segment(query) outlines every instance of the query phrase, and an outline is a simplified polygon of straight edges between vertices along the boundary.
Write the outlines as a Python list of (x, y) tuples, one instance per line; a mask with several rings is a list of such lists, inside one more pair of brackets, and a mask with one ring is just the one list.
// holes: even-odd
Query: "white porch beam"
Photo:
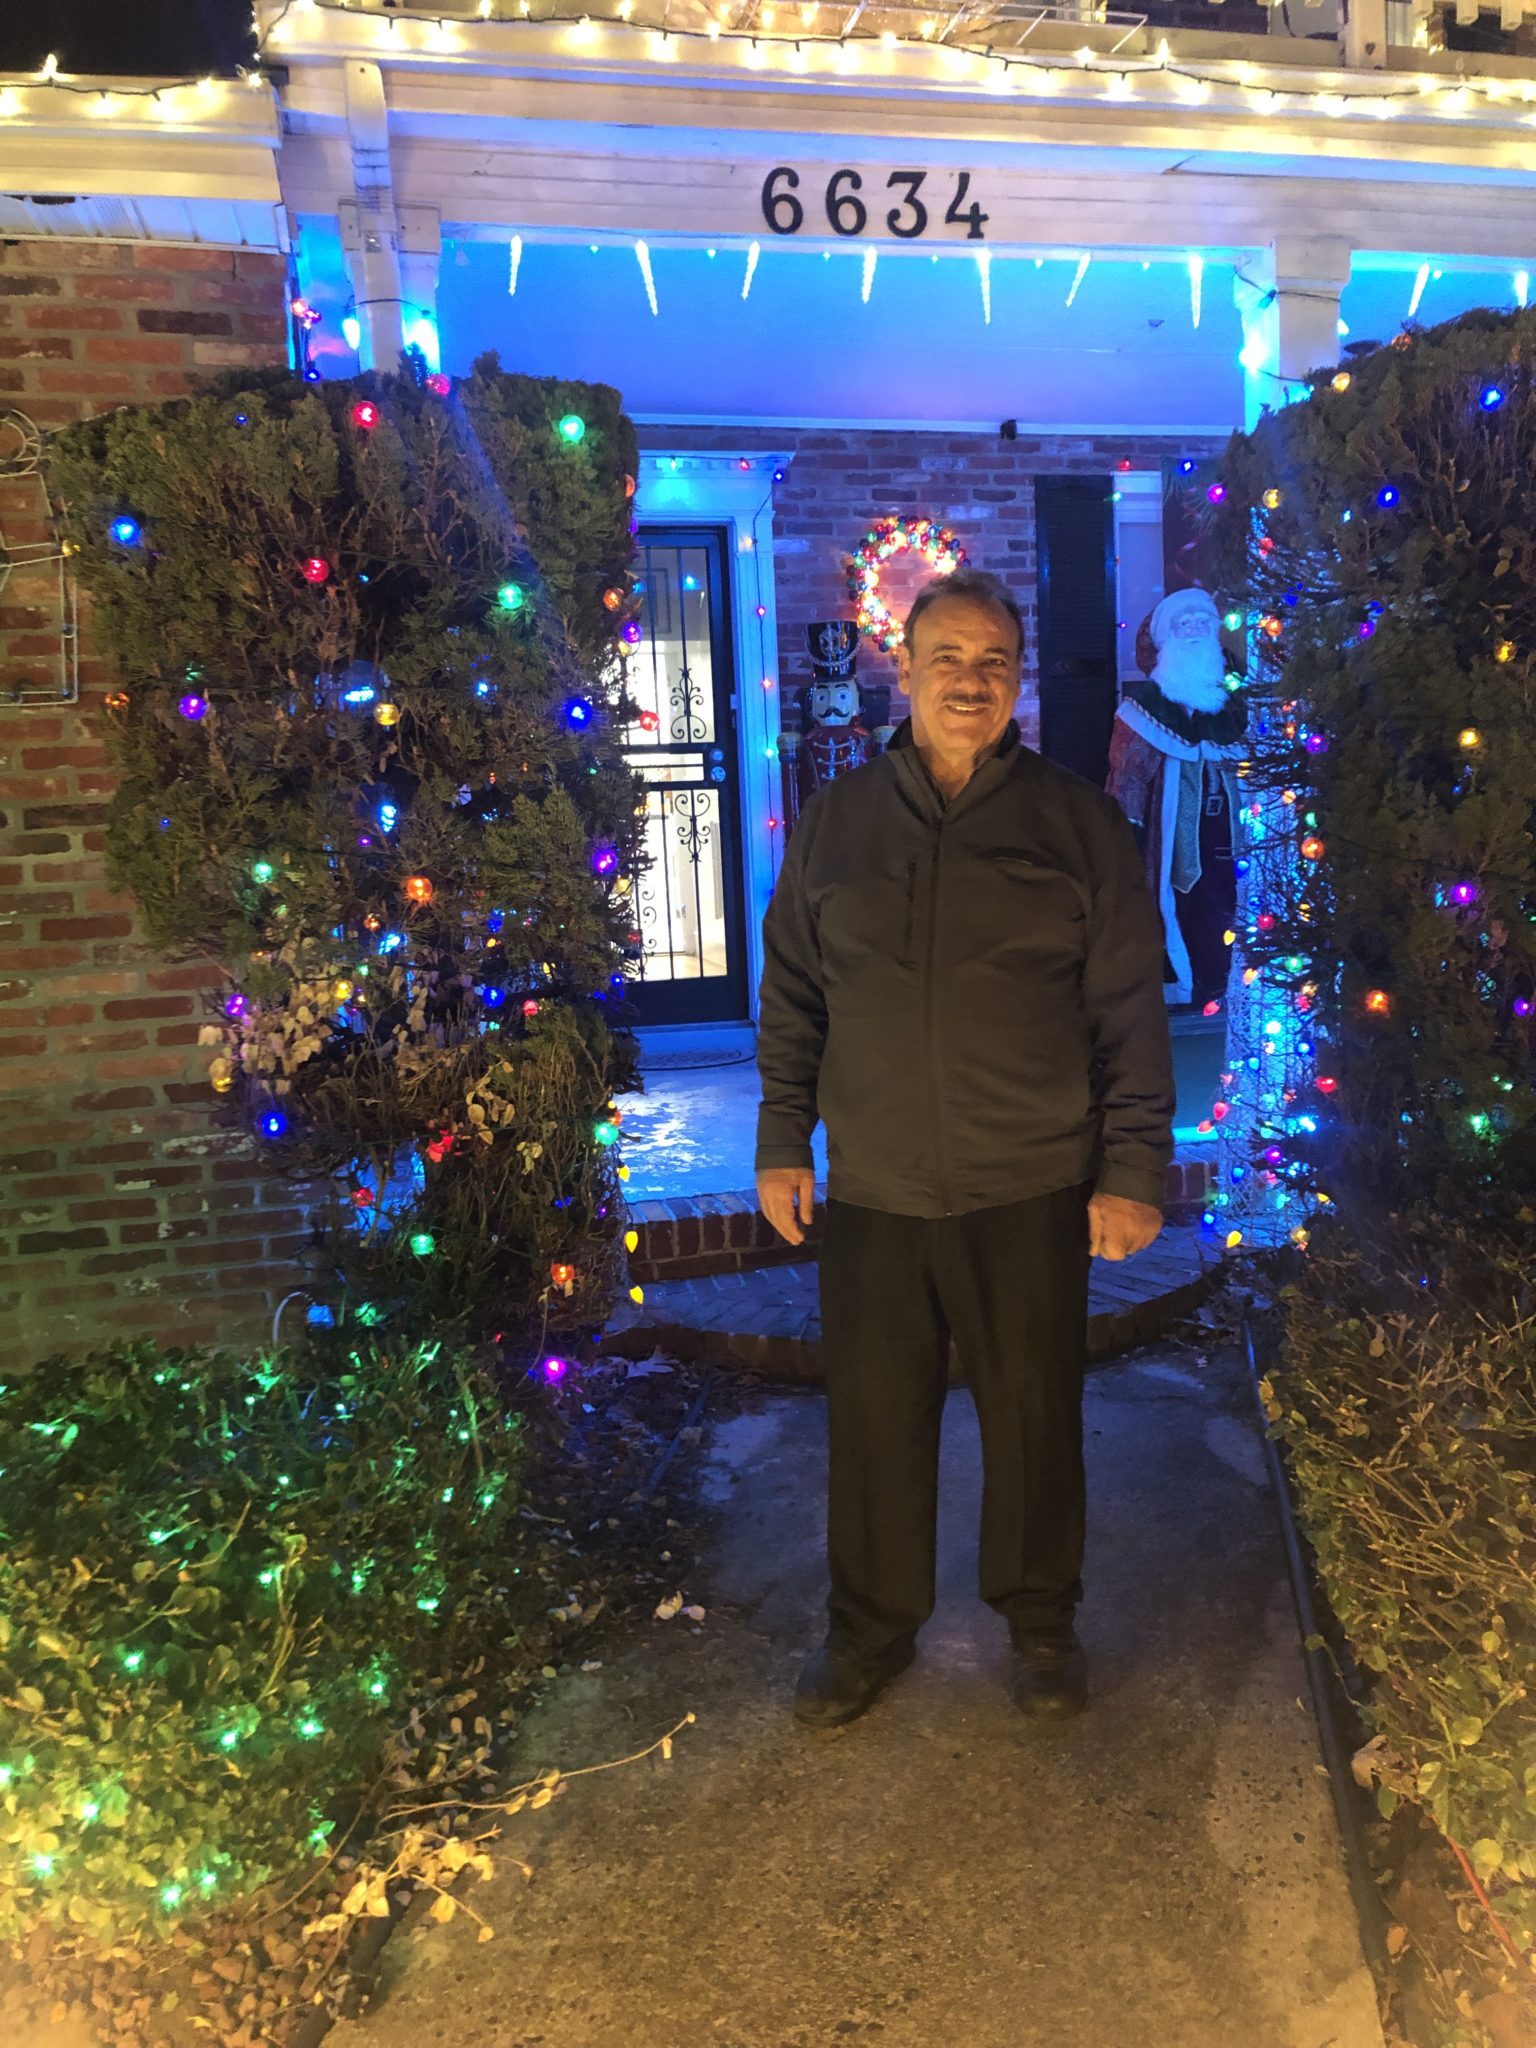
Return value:
[(1308, 392), (1305, 380), (1311, 371), (1339, 361), (1338, 319), (1342, 292), (1349, 279), (1353, 251), (1347, 242), (1334, 238), (1285, 237), (1259, 251), (1239, 268), (1234, 287), (1244, 332), (1245, 427), (1251, 431), (1265, 411), (1277, 410)]
[[(435, 335), (437, 282), (441, 247), (438, 209), (420, 202), (397, 206), (390, 147), (389, 116), (383, 76), (377, 64), (350, 60), (343, 68), (353, 190), (335, 209), (361, 331), (359, 354), (362, 368), (393, 372), (415, 321), (425, 317)], [(435, 369), (435, 344), (426, 351)]]
[(1343, 0), (1343, 17), (1341, 35), (1343, 61), (1350, 70), (1381, 70), (1386, 68), (1388, 40), (1387, 0)]

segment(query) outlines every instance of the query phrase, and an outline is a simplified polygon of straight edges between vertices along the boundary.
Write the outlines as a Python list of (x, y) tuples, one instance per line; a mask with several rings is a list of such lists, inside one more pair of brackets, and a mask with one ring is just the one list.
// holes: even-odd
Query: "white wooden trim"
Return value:
[[(635, 504), (640, 525), (706, 525), (726, 529), (736, 669), (735, 695), (744, 874), (742, 881), (747, 950), (749, 1014), (755, 1020), (762, 967), (761, 922), (782, 855), (783, 832), (768, 829), (767, 818), (781, 816), (777, 739), (780, 727), (780, 686), (774, 571), (773, 472), (789, 468), (790, 455), (751, 449), (703, 452), (661, 448), (643, 452)], [(758, 650), (765, 650), (774, 689), (765, 691)], [(755, 611), (760, 600), (767, 614), (760, 622)]]

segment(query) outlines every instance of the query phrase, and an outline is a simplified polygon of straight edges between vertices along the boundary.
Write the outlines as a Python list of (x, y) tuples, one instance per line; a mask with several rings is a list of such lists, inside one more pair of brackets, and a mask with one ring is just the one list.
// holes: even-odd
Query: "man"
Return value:
[(1158, 1234), (1173, 1110), (1171, 1054), (1161, 986), (1162, 938), (1131, 829), (1111, 798), (1022, 746), (1012, 715), (1020, 684), (1023, 629), (1019, 607), (995, 577), (964, 570), (921, 591), (908, 618), (899, 676), (912, 709), (886, 754), (820, 790), (803, 811), (764, 923), (757, 1184), (762, 1211), (787, 1241), (801, 1244), (813, 1207), (812, 1129), (826, 1123), (830, 1172), (820, 1276), (829, 1427), (829, 1637), (796, 1688), (797, 1719), (831, 1728), (859, 1716), (913, 1656), (915, 1635), (933, 1608), (938, 1444), (952, 1334), (973, 1388), (983, 1441), (980, 1591), (1011, 1626), (1015, 1698), (1032, 1715), (1065, 1717), (1086, 1703), (1086, 1663), (1074, 1630), (1084, 1535), (1082, 1404), (1089, 1255), (1125, 1259)]

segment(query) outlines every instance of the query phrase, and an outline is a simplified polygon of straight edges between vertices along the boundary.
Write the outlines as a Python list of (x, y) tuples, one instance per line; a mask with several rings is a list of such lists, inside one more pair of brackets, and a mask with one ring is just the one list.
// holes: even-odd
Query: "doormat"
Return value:
[(749, 1064), (755, 1060), (755, 1051), (750, 1048), (738, 1050), (661, 1051), (643, 1053), (640, 1063), (642, 1073), (695, 1071)]

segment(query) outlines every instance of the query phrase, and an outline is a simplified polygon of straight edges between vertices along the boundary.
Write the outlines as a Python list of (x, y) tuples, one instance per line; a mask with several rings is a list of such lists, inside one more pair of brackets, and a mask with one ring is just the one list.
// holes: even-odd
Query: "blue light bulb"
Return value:
[(130, 547), (138, 544), (141, 538), (141, 527), (137, 520), (127, 515), (122, 515), (112, 521), (109, 530), (110, 538), (119, 546)]
[(1483, 410), (1490, 411), (1497, 409), (1504, 403), (1505, 395), (1502, 389), (1495, 385), (1488, 385), (1480, 394), (1480, 405)]

